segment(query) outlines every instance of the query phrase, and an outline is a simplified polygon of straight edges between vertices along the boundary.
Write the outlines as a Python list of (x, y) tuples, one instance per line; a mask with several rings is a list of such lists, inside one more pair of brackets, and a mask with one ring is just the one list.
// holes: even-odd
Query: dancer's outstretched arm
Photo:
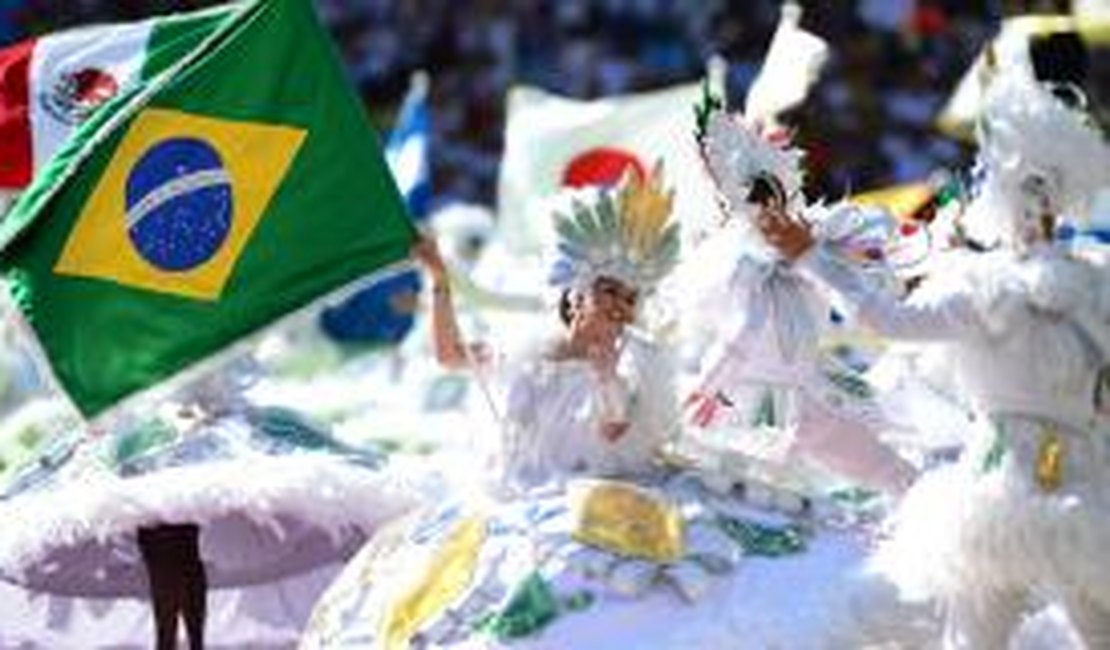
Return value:
[(470, 365), (466, 347), (460, 335), (450, 289), (447, 269), (434, 239), (423, 235), (412, 247), (412, 256), (422, 264), (432, 278), (432, 313), (433, 342), (437, 361), (446, 368), (457, 369)]
[(961, 339), (978, 330), (981, 323), (971, 295), (967, 292), (954, 290), (927, 302), (903, 301), (891, 292), (875, 288), (863, 280), (858, 270), (841, 261), (835, 261), (825, 255), (808, 224), (775, 210), (763, 210), (756, 223), (767, 241), (785, 257), (809, 272), (842, 296), (855, 307), (858, 316), (864, 324), (883, 336), (901, 340), (936, 341)]

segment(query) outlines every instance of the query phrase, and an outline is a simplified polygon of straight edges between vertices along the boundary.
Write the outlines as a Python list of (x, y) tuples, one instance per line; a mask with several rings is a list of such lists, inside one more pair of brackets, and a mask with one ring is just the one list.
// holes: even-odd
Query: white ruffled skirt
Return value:
[(1043, 488), (1036, 473), (1046, 434), (1045, 424), (1028, 418), (1006, 417), (980, 427), (959, 463), (934, 470), (919, 481), (907, 495), (892, 522), (892, 539), (881, 545), (872, 566), (895, 582), (907, 598), (945, 603), (962, 602), (985, 603), (999, 594), (1027, 593), (1039, 595), (1046, 591), (1053, 597), (1067, 597), (1071, 591), (1083, 591), (1089, 599), (1110, 613), (1110, 562), (1106, 561), (1110, 542), (1110, 435), (1052, 427), (1061, 445), (1061, 482), (1055, 490)]
[(5, 621), (16, 615), (21, 625), (0, 624), (0, 647), (83, 647), (82, 639), (98, 638), (116, 645), (147, 647), (150, 641), (147, 605), (148, 581), (136, 539), (139, 527), (186, 523), (198, 524), (200, 553), (205, 566), (210, 594), (209, 640), (214, 643), (251, 642), (245, 631), (254, 630), (259, 641), (288, 645), (302, 627), (311, 604), (334, 573), (380, 526), (419, 504), (429, 488), (419, 474), (382, 465), (372, 454), (339, 453), (282, 415), (278, 439), (259, 434), (255, 423), (239, 420), (220, 422), (187, 441), (193, 445), (185, 454), (173, 449), (164, 454), (171, 461), (147, 463), (142, 474), (124, 477), (105, 468), (103, 447), (92, 442), (36, 485), (0, 503), (0, 579), (9, 584), (0, 588), (0, 607)]
[[(790, 648), (799, 650), (856, 647), (865, 642), (859, 595), (869, 590), (863, 570), (868, 551), (864, 539), (846, 532), (822, 531), (809, 538), (804, 551), (774, 557), (746, 555), (729, 569), (699, 578), (686, 571), (685, 560), (656, 572), (643, 560), (616, 559), (608, 563), (602, 552), (576, 546), (569, 540), (559, 494), (529, 494), (510, 501), (503, 500), (477, 508), (451, 503), (407, 517), (379, 533), (342, 572), (317, 605), (300, 648), (386, 647), (399, 626), (409, 630), (401, 635), (415, 648), (566, 650), (593, 648), (635, 648), (639, 650), (702, 648)], [(479, 623), (512, 602), (529, 609), (528, 597), (504, 597), (536, 570), (541, 574), (558, 612), (553, 620), (511, 641), (503, 641)], [(687, 523), (687, 552), (702, 557), (727, 551), (711, 536), (691, 535), (700, 525)], [(718, 510), (719, 503), (709, 511), (766, 521), (769, 515), (742, 505)], [(584, 593), (590, 595), (582, 608), (566, 605)], [(422, 618), (412, 625), (407, 613), (411, 610)], [(573, 548), (567, 556), (553, 548)], [(478, 529), (467, 528), (475, 521), (484, 521)], [(413, 606), (416, 593), (424, 604)], [(430, 561), (439, 569), (425, 568)]]

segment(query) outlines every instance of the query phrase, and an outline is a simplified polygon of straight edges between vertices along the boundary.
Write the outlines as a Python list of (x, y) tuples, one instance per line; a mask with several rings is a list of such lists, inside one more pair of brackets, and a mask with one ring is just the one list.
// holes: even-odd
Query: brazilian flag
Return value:
[(74, 135), (35, 180), (0, 228), (0, 263), (15, 302), (33, 332), (58, 381), (86, 418), (100, 414), (127, 396), (146, 389), (326, 293), (406, 257), (414, 233), (375, 136), (309, 0), (256, 0), (229, 5), (204, 25), (203, 38), (182, 33), (179, 47), (162, 49), (158, 75), (120, 95), (95, 113)]

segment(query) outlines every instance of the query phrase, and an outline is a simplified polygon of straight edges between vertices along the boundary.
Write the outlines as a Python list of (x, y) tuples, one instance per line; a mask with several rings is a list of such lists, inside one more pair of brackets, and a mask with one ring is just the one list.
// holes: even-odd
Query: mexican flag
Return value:
[(368, 121), (308, 0), (257, 0), (193, 18), (170, 18), (181, 27), (176, 47), (147, 50), (146, 70), (155, 51), (161, 70), (123, 90), (90, 113), (42, 169), (0, 226), (0, 264), (15, 300), (61, 386), (86, 417), (99, 415), (124, 398), (171, 377), (244, 336), (326, 293), (406, 257), (414, 234)]
[(0, 188), (18, 189), (26, 186), (76, 128), (108, 100), (122, 92), (148, 82), (184, 53), (196, 47), (235, 12), (234, 6), (229, 5), (205, 11), (127, 24), (95, 26), (41, 37), (0, 49)]
[(532, 87), (518, 87), (509, 91), (507, 121), (498, 190), (499, 227), (513, 253), (531, 255), (541, 251), (551, 219), (549, 199), (563, 188), (615, 184), (626, 171), (642, 176), (649, 173), (656, 160), (664, 160), (666, 183), (676, 191), (674, 213), (688, 235), (702, 228), (718, 214), (713, 188), (704, 172), (694, 135), (696, 126), (694, 110), (704, 91), (698, 82), (649, 92), (609, 97), (588, 101), (567, 98)]

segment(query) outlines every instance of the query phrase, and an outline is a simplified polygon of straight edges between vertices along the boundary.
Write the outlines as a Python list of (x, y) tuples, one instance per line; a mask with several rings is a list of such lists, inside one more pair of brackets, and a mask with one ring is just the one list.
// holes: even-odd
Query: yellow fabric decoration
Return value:
[(1046, 427), (1042, 434), (1035, 470), (1036, 479), (1040, 487), (1048, 493), (1059, 488), (1063, 479), (1063, 440), (1055, 429)]
[(400, 597), (393, 602), (382, 622), (381, 635), (382, 647), (391, 650), (407, 650), (414, 634), (431, 619), (440, 614), (463, 594), (472, 581), (478, 557), (486, 537), (487, 517), (480, 515), (473, 515), (463, 520), (457, 525), (425, 567), (420, 578)]
[(677, 509), (659, 494), (630, 484), (613, 481), (579, 481), (571, 485), (568, 493), (575, 524), (572, 535), (577, 541), (628, 556), (643, 558), (660, 562), (673, 562), (683, 555), (684, 547), (683, 521)]
[(661, 159), (655, 165), (650, 176), (642, 181), (630, 174), (620, 190), (620, 200), (624, 238), (636, 255), (636, 259), (642, 261), (647, 259), (658, 244), (673, 208), (675, 191), (667, 191), (664, 186), (663, 173), (663, 163)]
[(349, 563), (353, 566), (360, 566), (361, 570), (355, 579), (342, 579), (327, 591), (314, 608), (299, 647), (303, 650), (336, 645), (335, 637), (340, 633), (343, 619), (336, 611), (356, 600), (357, 596), (369, 587), (383, 565), (395, 559), (408, 539), (409, 529), (418, 523), (417, 516), (421, 513), (417, 512), (402, 517), (384, 526), (358, 553)]

